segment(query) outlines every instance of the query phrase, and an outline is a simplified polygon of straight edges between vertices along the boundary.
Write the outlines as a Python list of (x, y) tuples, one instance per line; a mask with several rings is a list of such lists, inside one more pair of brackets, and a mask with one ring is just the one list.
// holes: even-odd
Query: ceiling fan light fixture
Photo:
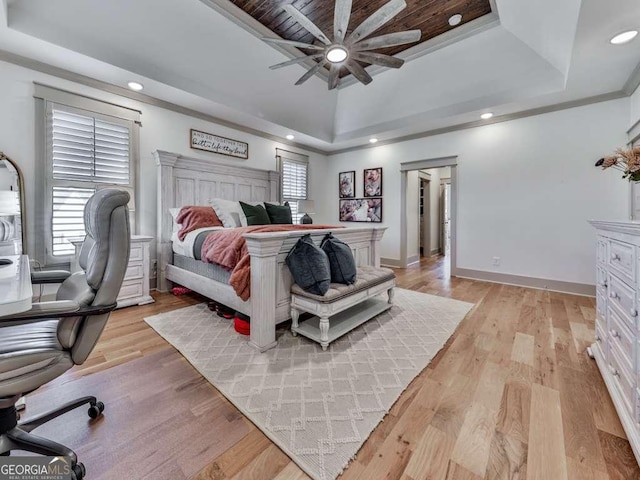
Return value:
[(486, 112), (481, 115), (481, 119), (486, 120), (492, 119), (491, 118), (495, 115), (491, 112)]
[(348, 53), (347, 49), (343, 46), (339, 45), (336, 45), (329, 48), (326, 53), (326, 58), (329, 62), (334, 63), (341, 63), (345, 61), (348, 57)]
[(289, 135), (286, 135), (286, 139), (290, 141), (293, 140), (294, 140), (295, 136), (291, 134), (287, 134)]
[(449, 25), (453, 27), (459, 25), (462, 21), (463, 18), (461, 14), (456, 14), (452, 16), (451, 16), (448, 21)]
[(374, 144), (378, 142), (378, 139), (374, 137), (369, 139), (369, 143)]
[(290, 2), (280, 7), (299, 25), (313, 36), (318, 42), (314, 44), (281, 38), (264, 37), (263, 40), (272, 44), (294, 47), (305, 50), (313, 50), (314, 54), (308, 54), (268, 67), (274, 69), (302, 63), (313, 59), (316, 63), (305, 74), (296, 81), (294, 85), (301, 85), (322, 70), (329, 68), (327, 79), (329, 90), (337, 88), (340, 82), (341, 71), (343, 67), (361, 83), (367, 85), (374, 80), (362, 64), (396, 68), (403, 66), (404, 60), (389, 55), (373, 52), (372, 50), (419, 42), (423, 33), (418, 29), (396, 32), (370, 37), (407, 7), (406, 0), (390, 0), (375, 11), (347, 35), (348, 26), (351, 18), (352, 0), (335, 0), (333, 37), (329, 37), (315, 24)]
[(611, 44), (616, 45), (622, 45), (630, 42), (635, 39), (639, 32), (636, 30), (630, 30), (628, 31), (622, 32), (614, 36), (610, 41)]

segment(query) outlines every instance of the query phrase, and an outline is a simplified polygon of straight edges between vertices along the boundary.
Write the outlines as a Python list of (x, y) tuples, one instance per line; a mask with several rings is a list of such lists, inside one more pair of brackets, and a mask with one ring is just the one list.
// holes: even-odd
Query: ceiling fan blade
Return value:
[(315, 50), (324, 50), (325, 47), (289, 40), (278, 38), (273, 38), (263, 37), (262, 40), (269, 43), (273, 43), (277, 44), (293, 46), (299, 48)]
[(351, 34), (347, 40), (347, 44), (351, 45), (366, 37), (381, 27), (407, 7), (405, 0), (391, 0), (375, 12), (358, 26)]
[(375, 53), (363, 52), (353, 52), (351, 56), (354, 60), (358, 60), (366, 63), (383, 66), (391, 68), (400, 68), (404, 64), (404, 60), (392, 56)]
[(366, 85), (372, 82), (372, 78), (366, 71), (362, 66), (355, 61), (350, 60), (345, 63), (346, 68), (362, 83)]
[(287, 4), (282, 8), (288, 13), (305, 29), (319, 40), (326, 45), (330, 45), (332, 43), (324, 33), (310, 20), (291, 4)]
[(336, 0), (334, 16), (334, 42), (339, 43), (343, 42), (348, 28), (352, 6), (352, 0)]
[(324, 56), (323, 52), (322, 54), (318, 54), (300, 57), (297, 57), (285, 62), (270, 66), (269, 68), (273, 70), (285, 67), (296, 64), (301, 63), (309, 59), (318, 59)]
[(335, 89), (338, 85), (339, 81), (339, 77), (340, 65), (332, 64), (331, 63), (331, 67), (328, 80), (328, 84), (329, 90), (331, 90)]
[(379, 36), (364, 40), (361, 41), (353, 45), (353, 48), (358, 51), (370, 50), (406, 44), (420, 41), (422, 34), (420, 30), (411, 30), (409, 31), (397, 32)]
[(327, 62), (327, 60), (325, 59), (307, 71), (295, 84), (296, 85), (301, 85), (323, 68)]

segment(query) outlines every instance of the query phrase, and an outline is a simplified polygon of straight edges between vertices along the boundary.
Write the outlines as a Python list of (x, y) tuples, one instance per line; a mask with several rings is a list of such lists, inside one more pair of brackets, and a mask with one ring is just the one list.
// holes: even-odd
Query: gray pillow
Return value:
[(327, 255), (329, 260), (331, 275), (331, 282), (350, 285), (355, 283), (357, 272), (355, 260), (351, 249), (349, 245), (334, 237), (329, 233), (324, 238), (320, 246)]
[(287, 256), (285, 261), (291, 272), (295, 282), (299, 286), (304, 290), (315, 295), (325, 295), (329, 288), (331, 281), (331, 273), (327, 254), (320, 248), (313, 243), (309, 233), (299, 239)]

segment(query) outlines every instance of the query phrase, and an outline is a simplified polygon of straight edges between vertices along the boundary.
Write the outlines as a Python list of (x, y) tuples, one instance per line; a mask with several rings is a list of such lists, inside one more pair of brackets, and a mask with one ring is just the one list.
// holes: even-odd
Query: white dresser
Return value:
[[(135, 235), (131, 235), (130, 256), (129, 261), (122, 286), (117, 299), (117, 308), (121, 308), (134, 305), (141, 305), (155, 302), (149, 293), (150, 289), (149, 284), (150, 256), (149, 247), (153, 237), (149, 236)], [(75, 249), (75, 258), (72, 267), (72, 271), (79, 271), (79, 266), (77, 262), (82, 242), (73, 242)]]
[(638, 310), (640, 309), (640, 223), (632, 222), (618, 222), (592, 221), (591, 223), (597, 230), (597, 261), (596, 272), (597, 290), (596, 327), (595, 331), (596, 339), (591, 350), (606, 384), (638, 462), (640, 463), (640, 343)]

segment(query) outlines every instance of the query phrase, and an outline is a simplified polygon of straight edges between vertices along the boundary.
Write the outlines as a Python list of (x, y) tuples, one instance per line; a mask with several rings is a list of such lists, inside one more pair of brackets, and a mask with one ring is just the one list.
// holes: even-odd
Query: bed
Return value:
[[(290, 309), (290, 292), (292, 277), (285, 263), (285, 257), (299, 238), (308, 232), (318, 244), (328, 230), (317, 230), (261, 233), (248, 233), (244, 235), (250, 256), (251, 272), (251, 298), (244, 302), (225, 280), (224, 270), (191, 257), (188, 246), (180, 245), (175, 252), (172, 244), (173, 230), (173, 221), (170, 210), (186, 205), (208, 205), (213, 197), (250, 202), (277, 202), (279, 197), (280, 176), (278, 172), (222, 164), (163, 151), (155, 151), (154, 155), (157, 166), (158, 185), (157, 254), (158, 258), (157, 279), (157, 289), (162, 292), (170, 289), (173, 283), (179, 284), (251, 317), (251, 331), (249, 345), (263, 352), (276, 345), (276, 325), (291, 318)], [(379, 244), (386, 227), (363, 227), (335, 229), (334, 234), (351, 246), (358, 266), (369, 265), (379, 267), (380, 259)]]

